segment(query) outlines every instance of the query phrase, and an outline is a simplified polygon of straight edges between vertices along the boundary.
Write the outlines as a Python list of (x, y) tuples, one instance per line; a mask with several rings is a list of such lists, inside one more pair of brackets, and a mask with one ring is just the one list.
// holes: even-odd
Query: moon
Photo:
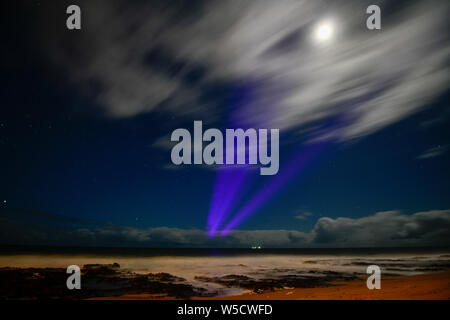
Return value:
[(329, 41), (333, 38), (334, 34), (334, 24), (330, 21), (323, 21), (319, 23), (318, 23), (314, 31), (314, 39), (319, 43), (324, 43)]

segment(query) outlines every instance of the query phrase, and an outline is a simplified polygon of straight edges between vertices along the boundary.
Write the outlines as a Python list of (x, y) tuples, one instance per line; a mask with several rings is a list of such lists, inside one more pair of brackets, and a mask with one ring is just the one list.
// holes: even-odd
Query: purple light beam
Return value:
[(231, 230), (252, 214), (271, 198), (275, 193), (281, 189), (281, 188), (299, 169), (304, 168), (307, 163), (321, 151), (326, 143), (316, 143), (316, 144), (308, 146), (308, 148), (302, 152), (291, 161), (288, 166), (283, 169), (280, 173), (245, 205), (223, 229), (220, 234), (222, 236), (229, 234)]
[(208, 235), (212, 238), (216, 233), (218, 228), (225, 217), (227, 212), (236, 204), (238, 197), (237, 195), (242, 186), (248, 172), (247, 168), (234, 168), (230, 169), (224, 169), (220, 170), (217, 176), (214, 188), (208, 219)]

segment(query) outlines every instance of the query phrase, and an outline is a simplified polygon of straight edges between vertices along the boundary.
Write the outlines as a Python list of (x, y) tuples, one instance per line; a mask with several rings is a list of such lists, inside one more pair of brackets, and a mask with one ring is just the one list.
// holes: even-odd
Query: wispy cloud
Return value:
[(446, 151), (447, 150), (447, 146), (443, 146), (439, 145), (439, 146), (428, 149), (423, 153), (416, 158), (420, 160), (421, 160), (433, 158), (443, 155)]
[[(50, 40), (49, 53), (54, 64), (69, 69), (70, 79), (83, 87), (97, 82), (99, 91), (94, 98), (109, 114), (116, 117), (126, 117), (158, 109), (179, 116), (196, 114), (205, 119), (215, 117), (218, 110), (210, 99), (205, 102), (203, 89), (211, 84), (224, 81), (236, 84), (251, 84), (253, 92), (252, 100), (236, 112), (236, 117), (256, 126), (299, 129), (340, 114), (340, 125), (323, 132), (313, 130), (312, 135), (347, 140), (367, 135), (421, 110), (433, 99), (449, 87), (448, 59), (450, 48), (447, 37), (448, 1), (432, 1), (408, 2), (397, 6), (388, 1), (382, 3), (383, 22), (381, 31), (368, 31), (365, 27), (365, 3), (359, 1), (333, 2), (326, 7), (319, 1), (231, 1), (197, 1), (195, 7), (188, 2), (167, 5), (157, 2), (144, 2), (139, 8), (130, 6), (126, 2), (94, 1), (81, 1), (82, 12), (96, 12), (95, 16), (85, 14), (83, 28), (90, 31), (80, 33), (78, 42), (62, 33), (59, 38)], [(317, 45), (311, 38), (314, 26), (324, 19), (331, 19), (335, 24), (336, 37), (327, 45)], [(73, 60), (73, 47), (83, 54)], [(71, 41), (70, 51), (64, 48), (65, 41)], [(49, 36), (58, 37), (57, 32), (51, 32)]]
[(310, 212), (306, 211), (301, 211), (295, 216), (294, 217), (295, 219), (304, 220), (308, 219), (308, 218), (313, 216), (314, 215)]

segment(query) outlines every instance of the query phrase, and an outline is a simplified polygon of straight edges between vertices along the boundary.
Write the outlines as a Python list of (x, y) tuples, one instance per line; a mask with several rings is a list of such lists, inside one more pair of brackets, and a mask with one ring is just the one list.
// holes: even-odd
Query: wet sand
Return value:
[[(418, 275), (387, 277), (382, 278), (380, 290), (369, 290), (366, 286), (366, 277), (359, 280), (333, 283), (331, 287), (285, 289), (263, 292), (258, 294), (254, 293), (247, 293), (235, 296), (226, 296), (205, 298), (195, 297), (192, 299), (201, 300), (450, 300), (450, 271)], [(173, 299), (164, 295), (135, 294), (116, 297), (93, 298), (97, 300), (124, 300)]]
[(450, 272), (439, 273), (409, 276), (389, 277), (382, 279), (381, 284), (381, 289), (368, 290), (366, 286), (366, 279), (359, 280), (342, 283), (335, 283), (336, 286), (317, 288), (300, 288), (289, 290), (284, 289), (277, 291), (258, 294), (246, 294), (238, 296), (220, 297), (216, 297), (212, 299), (225, 299), (248, 300), (258, 299), (279, 300), (446, 300), (450, 299)]

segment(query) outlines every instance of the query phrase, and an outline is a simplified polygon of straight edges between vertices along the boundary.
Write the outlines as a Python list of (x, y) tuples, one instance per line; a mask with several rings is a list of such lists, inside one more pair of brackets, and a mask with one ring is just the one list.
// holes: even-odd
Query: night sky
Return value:
[[(68, 31), (65, 26), (67, 4), (62, 1), (20, 1), (2, 10), (2, 35), (0, 131), (0, 194), (1, 244), (18, 244), (145, 246), (219, 246), (246, 247), (257, 243), (268, 247), (317, 246), (336, 247), (347, 246), (448, 245), (450, 229), (450, 110), (447, 17), (438, 14), (447, 3), (435, 1), (413, 6), (407, 2), (378, 2), (384, 15), (382, 30), (370, 31), (365, 28), (365, 2), (360, 7), (317, 1), (300, 8), (293, 2), (242, 2), (234, 7), (216, 2), (188, 1), (120, 2), (78, 2), (82, 10), (82, 31)], [(228, 213), (228, 219), (285, 170), (299, 152), (321, 143), (320, 151), (291, 175), (227, 236), (206, 236), (207, 222), (217, 177), (223, 168), (204, 166), (174, 166), (170, 159), (170, 133), (177, 128), (193, 129), (193, 120), (203, 120), (205, 128), (280, 128), (280, 170), (276, 176), (262, 176), (250, 168), (234, 209)], [(328, 43), (311, 43), (311, 28), (331, 14), (336, 24), (336, 38)], [(405, 27), (411, 20), (417, 23), (411, 28)], [(333, 56), (328, 58), (323, 51), (332, 52)]]

